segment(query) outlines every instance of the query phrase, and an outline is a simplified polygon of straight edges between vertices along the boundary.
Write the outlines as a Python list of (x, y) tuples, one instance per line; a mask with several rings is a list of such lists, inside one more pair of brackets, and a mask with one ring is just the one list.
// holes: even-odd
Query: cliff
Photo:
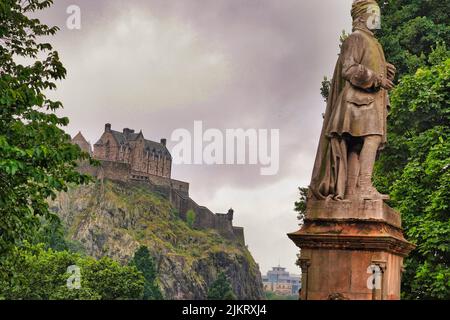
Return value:
[(230, 279), (235, 293), (239, 299), (261, 299), (263, 295), (262, 283), (259, 268), (243, 242), (227, 238), (214, 229), (200, 229), (192, 228), (183, 220), (178, 211), (167, 198), (151, 189), (147, 183), (110, 181), (105, 179), (86, 186), (77, 187), (58, 195), (57, 199), (51, 203), (52, 210), (58, 214), (67, 230), (67, 237), (80, 243), (87, 254), (97, 257), (106, 255), (124, 263), (128, 261), (140, 245), (146, 245), (152, 253), (157, 263), (160, 286), (166, 299), (205, 299), (208, 287), (216, 278), (219, 272), (224, 271)]

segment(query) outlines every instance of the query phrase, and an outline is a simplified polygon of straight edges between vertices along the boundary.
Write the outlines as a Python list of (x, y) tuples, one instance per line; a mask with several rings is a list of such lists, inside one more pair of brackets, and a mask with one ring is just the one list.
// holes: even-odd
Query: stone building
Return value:
[(279, 266), (277, 267), (273, 267), (272, 270), (268, 271), (267, 275), (263, 275), (262, 279), (263, 281), (264, 290), (269, 292), (273, 292), (279, 295), (297, 295), (299, 290), (301, 286), (300, 280), (300, 276), (295, 275), (291, 275), (285, 268)]
[(72, 143), (76, 144), (84, 151), (92, 155), (92, 151), (90, 143), (85, 139), (81, 132), (77, 132), (79, 133), (73, 137), (72, 142)]
[(94, 144), (94, 158), (101, 160), (105, 160), (130, 164), (132, 171), (169, 178), (171, 177), (171, 171), (172, 159), (170, 154), (166, 147), (166, 139), (161, 139), (160, 143), (145, 139), (141, 131), (138, 133), (131, 129), (125, 128), (122, 132), (111, 130), (111, 124), (106, 124), (104, 132), (98, 141)]

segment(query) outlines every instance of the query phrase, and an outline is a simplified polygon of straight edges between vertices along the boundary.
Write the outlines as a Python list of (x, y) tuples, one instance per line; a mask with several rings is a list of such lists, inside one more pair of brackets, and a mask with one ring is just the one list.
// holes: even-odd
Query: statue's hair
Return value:
[(353, 5), (357, 4), (361, 2), (365, 2), (369, 1), (374, 2), (378, 2), (375, 0), (354, 0), (353, 3)]

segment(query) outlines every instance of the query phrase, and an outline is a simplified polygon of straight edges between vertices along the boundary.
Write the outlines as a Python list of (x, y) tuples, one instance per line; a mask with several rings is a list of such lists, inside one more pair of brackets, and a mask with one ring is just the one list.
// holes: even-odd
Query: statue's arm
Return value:
[(349, 81), (352, 85), (365, 90), (371, 90), (378, 89), (381, 85), (381, 79), (374, 71), (359, 63), (362, 59), (364, 48), (364, 41), (359, 37), (353, 34), (347, 38), (342, 47), (341, 56), (343, 65), (342, 68), (342, 75), (345, 80)]

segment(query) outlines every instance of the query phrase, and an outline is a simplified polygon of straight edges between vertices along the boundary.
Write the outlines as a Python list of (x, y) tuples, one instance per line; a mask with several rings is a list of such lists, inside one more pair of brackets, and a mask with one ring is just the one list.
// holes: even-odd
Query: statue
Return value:
[(379, 193), (372, 185), (372, 176), (376, 155), (386, 144), (386, 128), (389, 103), (388, 93), (394, 86), (393, 81), (396, 71), (394, 66), (386, 62), (382, 48), (372, 32), (380, 27), (380, 9), (375, 0), (359, 0), (353, 2), (351, 13), (353, 20), (353, 32), (343, 43), (332, 81), (308, 197), (303, 224), (299, 230), (287, 235), (301, 251), (297, 262), (301, 266), (303, 288), (300, 294), (302, 300), (400, 300), (402, 261), (415, 246), (403, 238), (401, 215), (385, 203), (387, 196)]
[(372, 175), (377, 152), (383, 149), (387, 141), (386, 136), (386, 123), (389, 104), (388, 91), (394, 87), (393, 81), (397, 69), (386, 61), (382, 47), (375, 37), (373, 31), (381, 28), (381, 15), (379, 6), (375, 0), (355, 0), (352, 6), (351, 14), (353, 19), (353, 33), (344, 41), (340, 55), (336, 65), (327, 104), (321, 136), (318, 148), (310, 186), (311, 196), (317, 200), (330, 199), (338, 200), (351, 199), (385, 200), (389, 197), (379, 193), (372, 184)]

